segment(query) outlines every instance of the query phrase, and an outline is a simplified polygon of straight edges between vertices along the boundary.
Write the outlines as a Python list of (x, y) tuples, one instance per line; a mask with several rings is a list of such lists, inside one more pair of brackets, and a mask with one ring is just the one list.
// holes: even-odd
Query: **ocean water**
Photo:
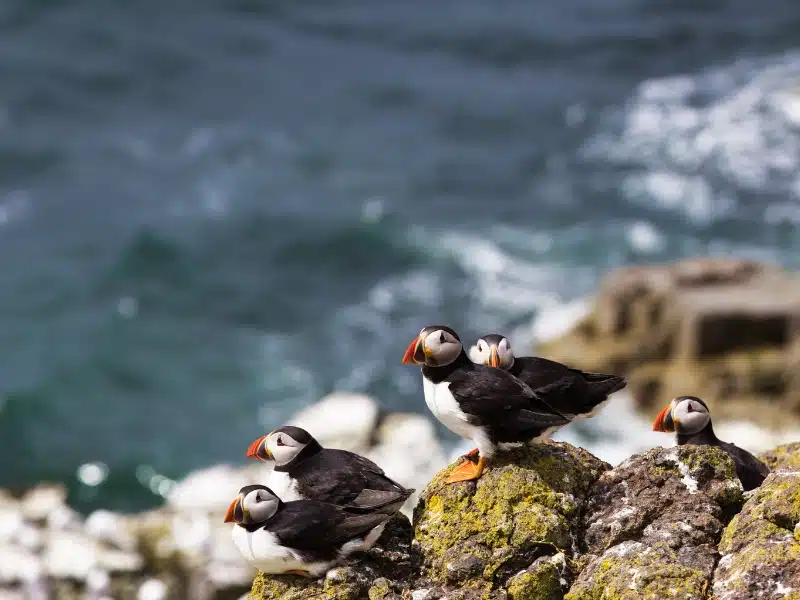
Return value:
[[(173, 480), (212, 462), (244, 463), (243, 452), (253, 438), (331, 390), (355, 390), (375, 395), (387, 410), (424, 411), (418, 371), (399, 365), (403, 350), (424, 324), (451, 323), (467, 341), (487, 331), (509, 332), (519, 349), (557, 322), (611, 268), (701, 254), (751, 256), (797, 267), (800, 259), (800, 7), (795, 0), (731, 1), (569, 0), (555, 4), (511, 1), (257, 0), (99, 1), (5, 0), (0, 9), (0, 487), (22, 487), (43, 480), (64, 481), (79, 508), (141, 509), (159, 502)], [(614, 456), (624, 455), (631, 421), (616, 411), (599, 430), (585, 423), (570, 440), (609, 447)]]

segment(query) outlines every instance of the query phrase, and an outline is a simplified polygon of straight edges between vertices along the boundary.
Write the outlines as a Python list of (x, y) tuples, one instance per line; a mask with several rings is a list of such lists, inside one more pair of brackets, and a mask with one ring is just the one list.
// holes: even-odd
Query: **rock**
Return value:
[(791, 470), (800, 470), (800, 442), (789, 443), (777, 447), (772, 450), (762, 453), (759, 458), (773, 471), (782, 468), (788, 468)]
[(0, 544), (6, 543), (14, 539), (18, 533), (24, 526), (24, 521), (21, 513), (19, 509), (13, 505), (5, 506), (0, 505)]
[(380, 539), (370, 551), (353, 557), (353, 561), (333, 569), (323, 579), (313, 580), (295, 576), (269, 576), (260, 573), (254, 581), (250, 597), (254, 600), (304, 600), (317, 597), (334, 600), (390, 599), (402, 589), (408, 589), (416, 570), (416, 557), (411, 547), (412, 530), (408, 518), (398, 514), (387, 525)]
[(119, 549), (131, 551), (135, 550), (137, 543), (128, 526), (127, 519), (121, 515), (105, 510), (97, 510), (89, 515), (85, 523), (85, 532), (92, 537), (99, 541), (107, 543)]
[(717, 556), (716, 547), (725, 526), (742, 504), (742, 490), (731, 459), (717, 447), (683, 446), (668, 449), (658, 448), (630, 458), (613, 470), (605, 472), (592, 487), (585, 519), (585, 555), (580, 558), (581, 573), (565, 598), (569, 600), (593, 600), (597, 598), (661, 598), (674, 597), (703, 600), (711, 583)]
[(20, 584), (25, 581), (36, 575), (40, 569), (40, 560), (36, 555), (22, 548), (9, 545), (0, 545), (0, 586), (7, 586)]
[(21, 502), (21, 508), (24, 518), (31, 521), (45, 521), (53, 513), (66, 506), (67, 492), (66, 487), (59, 485), (43, 485), (38, 487), (34, 488), (24, 495)]
[[(548, 443), (498, 454), (478, 482), (449, 485), (444, 482), (452, 467), (440, 472), (424, 491), (415, 511), (415, 546), (421, 554), (422, 576), (448, 590), (468, 588), (478, 593), (505, 595), (505, 588), (516, 574), (530, 568), (539, 557), (556, 555), (577, 545), (579, 537), (578, 522), (591, 486), (608, 466), (584, 450), (562, 443)], [(515, 593), (525, 590), (524, 578), (513, 580)], [(532, 573), (527, 579), (539, 579), (543, 577)]]
[(373, 435), (379, 419), (379, 408), (377, 402), (368, 395), (346, 392), (333, 392), (291, 418), (289, 423), (307, 430), (322, 446), (360, 452), (372, 446)]
[(70, 532), (51, 532), (47, 541), (43, 559), (45, 570), (49, 576), (59, 579), (67, 579), (84, 581), (93, 567), (97, 564), (99, 556), (99, 547), (96, 542), (87, 536)]
[(742, 259), (691, 259), (670, 265), (625, 268), (614, 271), (603, 280), (592, 311), (563, 336), (544, 342), (536, 353), (586, 369), (627, 375), (628, 387), (639, 407), (652, 413), (688, 390), (710, 402), (715, 418), (753, 420), (773, 430), (800, 423), (800, 376), (795, 376), (800, 359), (800, 330), (793, 325), (800, 316), (800, 280), (776, 266)]
[(800, 522), (800, 471), (790, 465), (772, 473), (747, 501), (742, 511), (736, 515), (726, 529), (719, 545), (719, 550), (722, 556), (717, 566), (713, 588), (715, 596), (720, 600), (753, 600), (767, 598), (796, 598), (800, 592), (800, 538), (797, 533)]
[(174, 487), (168, 495), (168, 505), (178, 512), (218, 513), (223, 514), (242, 486), (268, 481), (270, 469), (267, 463), (255, 463), (251, 465), (246, 467), (237, 468), (226, 465), (219, 465), (191, 473)]
[(540, 557), (528, 568), (512, 577), (507, 584), (508, 595), (511, 600), (563, 600), (563, 589), (566, 584), (565, 576), (567, 569), (565, 557), (562, 552), (550, 557)]

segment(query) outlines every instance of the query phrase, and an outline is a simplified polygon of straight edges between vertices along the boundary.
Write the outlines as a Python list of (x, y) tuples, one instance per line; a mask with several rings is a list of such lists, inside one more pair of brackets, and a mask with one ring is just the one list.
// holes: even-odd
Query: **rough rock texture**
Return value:
[(580, 540), (580, 516), (593, 483), (609, 466), (585, 451), (563, 443), (548, 443), (497, 455), (480, 481), (448, 485), (443, 482), (453, 467), (441, 471), (426, 488), (416, 509), (412, 544), (412, 530), (396, 526), (385, 533), (374, 549), (359, 561), (333, 571), (322, 581), (310, 582), (294, 577), (259, 577), (254, 584), (252, 598), (290, 600), (318, 597), (339, 600), (409, 598), (413, 600), (478, 600), (561, 600), (572, 575), (568, 557), (574, 555)]
[(631, 458), (602, 476), (593, 487), (585, 522), (585, 555), (580, 559), (582, 570), (566, 598), (570, 600), (633, 598), (659, 599), (663, 598), (704, 599), (711, 583), (717, 556), (716, 547), (724, 527), (742, 504), (742, 488), (736, 477), (734, 465), (725, 453), (716, 448), (683, 446), (669, 449), (658, 448)]
[(772, 471), (787, 467), (793, 470), (800, 470), (800, 442), (781, 445), (772, 450), (766, 452), (760, 455), (761, 460), (767, 464)]
[(591, 485), (609, 466), (583, 450), (569, 445), (552, 443), (539, 445), (498, 455), (487, 472), (478, 481), (455, 485), (444, 484), (450, 469), (442, 471), (426, 488), (415, 511), (415, 544), (422, 556), (422, 575), (435, 583), (451, 587), (487, 592), (506, 588), (511, 577), (530, 566), (537, 558), (571, 550), (577, 546), (579, 517)]
[(258, 577), (253, 587), (252, 600), (545, 600), (799, 600), (800, 594), (800, 472), (794, 466), (800, 458), (800, 443), (773, 450), (784, 466), (770, 475), (760, 489), (744, 495), (730, 458), (716, 447), (657, 448), (633, 457), (612, 469), (584, 451), (565, 444), (550, 443), (515, 451), (493, 462), (479, 482), (444, 485), (449, 468), (439, 473), (421, 495), (413, 530), (405, 520), (397, 519), (372, 551), (337, 569), (319, 582), (293, 577)]
[[(751, 600), (771, 598), (800, 599), (800, 470), (789, 466), (773, 472), (748, 500), (744, 508), (731, 522), (726, 529), (719, 547), (722, 557), (717, 567), (713, 589), (716, 600)], [(795, 449), (794, 460), (800, 460), (800, 453)]]
[[(800, 280), (775, 266), (753, 261), (721, 258), (688, 260), (670, 265), (625, 268), (613, 272), (603, 280), (592, 311), (568, 333), (537, 348), (539, 354), (589, 370), (626, 374), (629, 389), (639, 407), (652, 412), (687, 390), (711, 402), (715, 417), (751, 419), (766, 427), (780, 428), (789, 422), (800, 423), (800, 353)], [(752, 410), (753, 403), (758, 403), (759, 411)]]

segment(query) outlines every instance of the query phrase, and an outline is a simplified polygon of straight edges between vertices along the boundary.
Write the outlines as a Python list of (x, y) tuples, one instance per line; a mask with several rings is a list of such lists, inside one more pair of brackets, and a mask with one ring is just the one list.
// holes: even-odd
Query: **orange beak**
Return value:
[(496, 368), (500, 367), (500, 363), (499, 354), (496, 346), (491, 346), (490, 353), (490, 357), (488, 362), (488, 366)]
[(272, 453), (266, 448), (266, 440), (268, 436), (262, 436), (253, 442), (249, 447), (246, 453), (246, 457), (248, 458), (266, 461), (267, 460), (274, 460)]
[(425, 364), (425, 357), (422, 345), (422, 341), (419, 337), (411, 342), (404, 354), (402, 361), (402, 364)]
[(242, 521), (243, 519), (242, 499), (240, 494), (229, 506), (226, 512), (224, 520), (225, 523), (235, 522), (238, 523)]
[(657, 416), (653, 424), (653, 431), (662, 432), (670, 432), (674, 431), (674, 424), (671, 415), (671, 404), (661, 411)]

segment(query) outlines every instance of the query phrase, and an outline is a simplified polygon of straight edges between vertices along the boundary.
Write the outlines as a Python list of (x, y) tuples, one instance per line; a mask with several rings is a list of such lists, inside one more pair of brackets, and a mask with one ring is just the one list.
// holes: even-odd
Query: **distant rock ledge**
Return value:
[(372, 550), (316, 582), (293, 576), (257, 576), (249, 598), (256, 600), (540, 600), (709, 600), (800, 599), (800, 443), (779, 447), (764, 456), (775, 470), (758, 490), (744, 495), (730, 459), (720, 449), (709, 447), (657, 448), (630, 458), (614, 469), (584, 450), (553, 441), (499, 456), (479, 481), (452, 485), (443, 484), (450, 467), (438, 473), (425, 489), (416, 508), (413, 527), (405, 517), (397, 517)]
[(537, 354), (584, 369), (627, 375), (633, 400), (642, 409), (652, 413), (678, 395), (693, 394), (710, 401), (715, 419), (743, 419), (773, 430), (800, 424), (800, 278), (774, 265), (748, 260), (720, 258), (698, 258), (667, 265), (640, 266), (617, 269), (604, 278), (589, 313), (565, 333), (536, 347)]

